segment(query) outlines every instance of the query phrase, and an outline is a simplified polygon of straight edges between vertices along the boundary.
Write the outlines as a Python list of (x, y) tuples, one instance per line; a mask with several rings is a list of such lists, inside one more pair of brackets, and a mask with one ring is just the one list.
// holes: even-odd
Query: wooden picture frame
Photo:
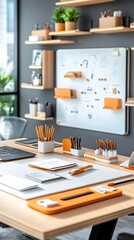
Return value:
[(40, 66), (42, 63), (42, 50), (36, 49), (33, 50), (32, 59), (32, 65)]

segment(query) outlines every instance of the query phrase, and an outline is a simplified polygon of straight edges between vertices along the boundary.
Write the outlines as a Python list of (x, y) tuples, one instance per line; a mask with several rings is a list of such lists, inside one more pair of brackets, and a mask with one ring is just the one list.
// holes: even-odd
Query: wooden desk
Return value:
[[(130, 182), (118, 186), (123, 190), (123, 196), (112, 199), (72, 210), (62, 213), (49, 216), (33, 210), (27, 207), (27, 202), (23, 200), (4, 192), (0, 191), (0, 221), (35, 237), (41, 240), (49, 239), (50, 238), (86, 227), (96, 225), (93, 229), (89, 240), (96, 240), (100, 239), (107, 240), (111, 239), (109, 235), (108, 238), (103, 230), (102, 232), (103, 226), (107, 232), (113, 231), (116, 224), (116, 220), (120, 217), (134, 212), (134, 191), (131, 189), (134, 189), (134, 182)], [(8, 145), (35, 152), (38, 151), (33, 149), (16, 144), (12, 140), (8, 141), (2, 142), (3, 145)], [(56, 148), (55, 153), (62, 152), (61, 148)], [(119, 168), (118, 164), (114, 165), (107, 165), (110, 167)], [(126, 160), (126, 157), (120, 157), (120, 162)], [(96, 236), (94, 235), (96, 232), (96, 226), (100, 231)], [(101, 236), (99, 234), (103, 234), (103, 237)], [(109, 231), (107, 223), (109, 225)], [(102, 163), (97, 163), (102, 165)]]

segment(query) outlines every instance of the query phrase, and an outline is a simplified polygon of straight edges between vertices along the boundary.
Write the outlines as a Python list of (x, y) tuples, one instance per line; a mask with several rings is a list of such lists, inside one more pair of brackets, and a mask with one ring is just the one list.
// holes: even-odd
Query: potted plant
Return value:
[(80, 17), (80, 13), (76, 10), (78, 9), (68, 7), (66, 8), (65, 9), (63, 15), (63, 16), (65, 23), (65, 31), (73, 30), (76, 29), (76, 23), (79, 17)]
[(64, 31), (65, 29), (65, 22), (63, 16), (65, 9), (65, 7), (64, 7), (58, 6), (60, 7), (56, 7), (54, 13), (52, 15), (52, 20), (55, 24), (55, 31)]

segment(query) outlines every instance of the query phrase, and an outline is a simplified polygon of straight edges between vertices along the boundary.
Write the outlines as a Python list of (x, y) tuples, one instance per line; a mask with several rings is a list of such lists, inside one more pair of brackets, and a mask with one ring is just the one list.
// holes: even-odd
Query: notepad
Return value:
[(5, 176), (1, 176), (0, 179), (0, 184), (2, 184), (9, 187), (14, 189), (18, 191), (24, 191), (38, 187), (38, 184), (33, 181), (23, 178), (21, 178), (11, 175), (3, 175)]
[(40, 182), (41, 183), (54, 180), (60, 179), (64, 178), (62, 176), (51, 173), (38, 171), (39, 172), (33, 172), (26, 174), (25, 173), (25, 177), (37, 182)]
[(52, 170), (52, 171), (61, 170), (61, 169), (73, 167), (77, 165), (75, 162), (71, 162), (66, 160), (64, 160), (57, 158), (51, 158), (53, 159), (48, 159), (44, 160), (36, 161), (28, 163), (29, 166), (31, 166), (43, 169)]

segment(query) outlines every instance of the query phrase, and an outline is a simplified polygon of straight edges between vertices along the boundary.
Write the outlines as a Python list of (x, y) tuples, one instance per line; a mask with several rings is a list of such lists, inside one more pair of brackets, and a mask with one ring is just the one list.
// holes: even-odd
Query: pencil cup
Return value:
[(38, 152), (43, 153), (47, 153), (55, 151), (54, 150), (54, 141), (43, 141), (45, 142), (41, 141), (38, 141)]
[(85, 150), (83, 149), (75, 149), (71, 148), (71, 151), (72, 155), (82, 157), (84, 156)]

